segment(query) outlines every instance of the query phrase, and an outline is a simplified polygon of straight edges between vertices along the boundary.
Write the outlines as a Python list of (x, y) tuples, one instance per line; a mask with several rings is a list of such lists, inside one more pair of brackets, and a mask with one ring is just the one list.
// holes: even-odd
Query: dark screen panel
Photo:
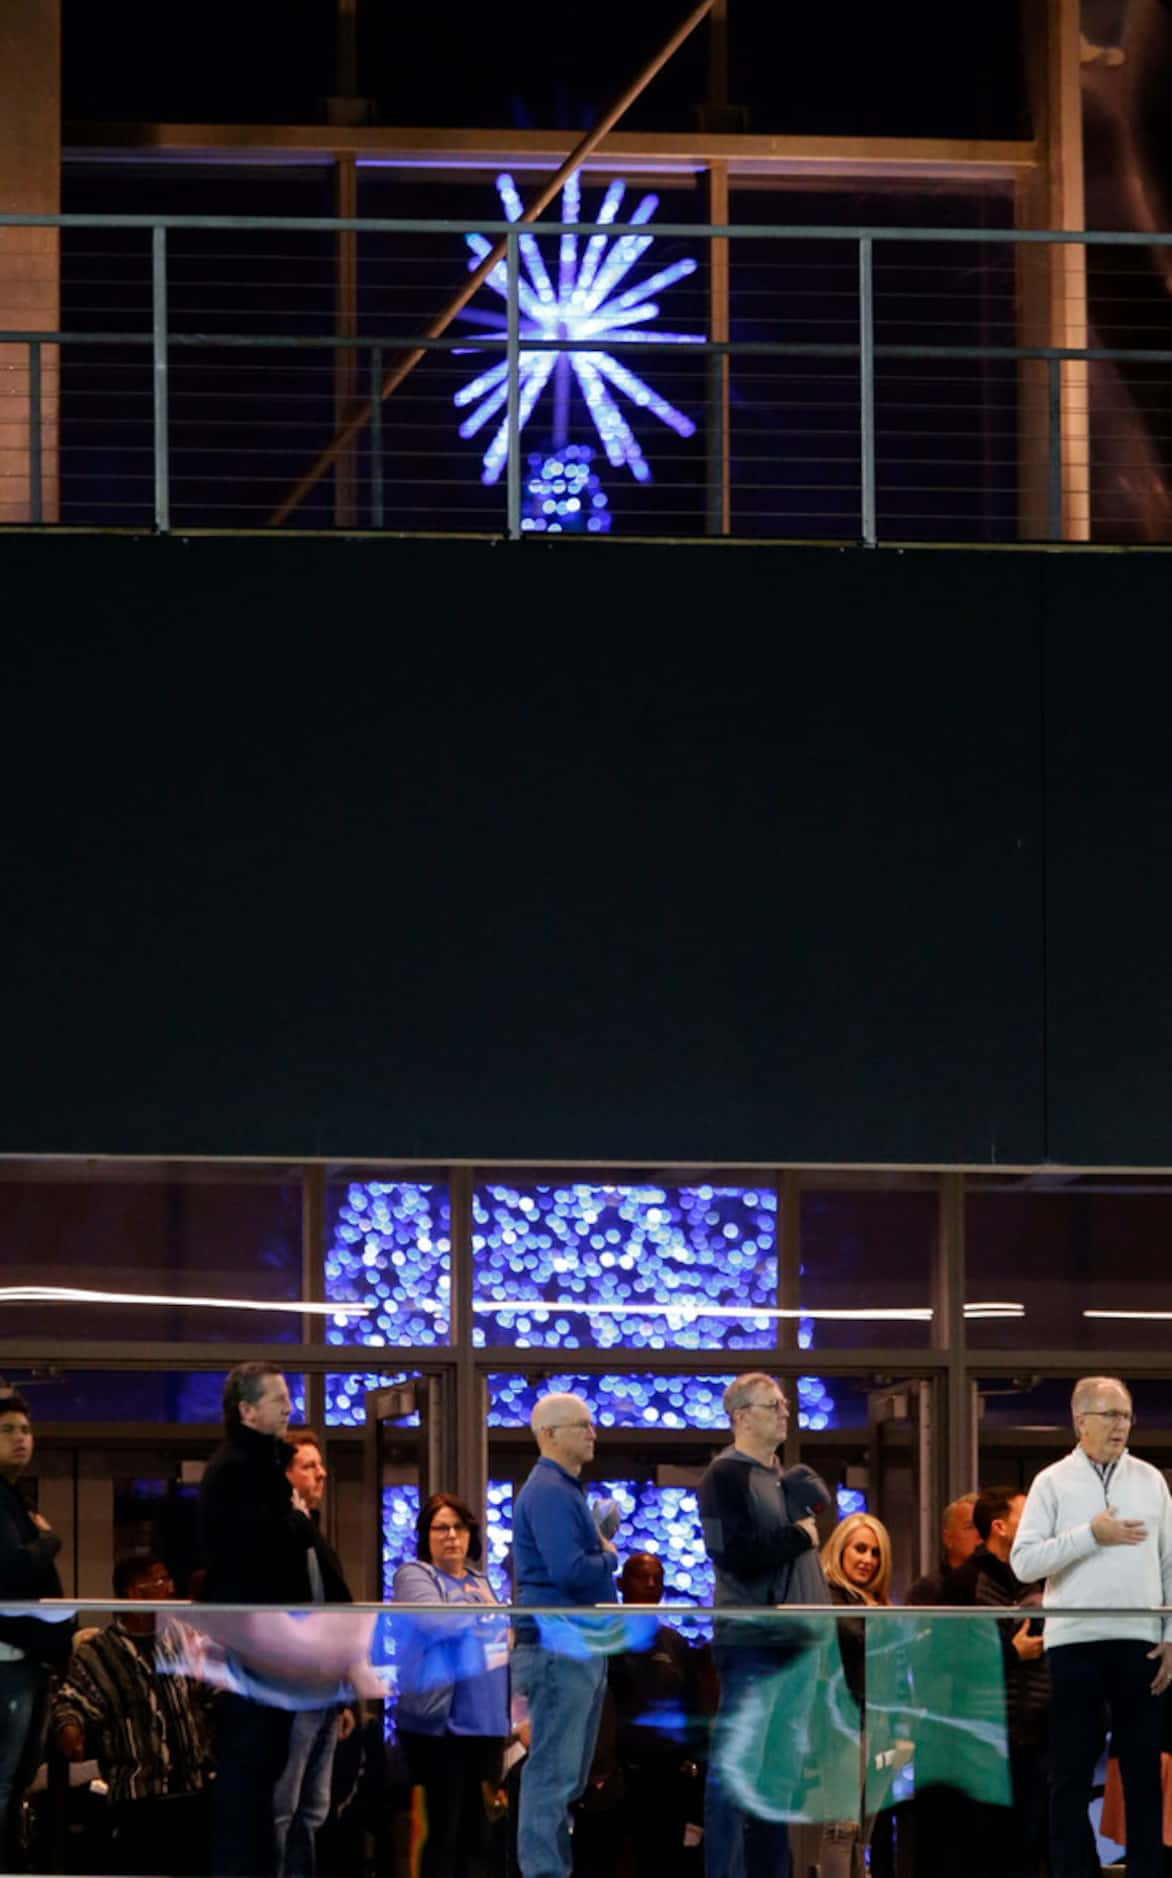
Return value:
[(4, 706), (12, 907), (5, 925), (8, 1058), (1, 1139), (14, 1150), (732, 1160), (1006, 1160), (1041, 1154), (1039, 766), (1034, 564), (1026, 558), (769, 549), (437, 541), (13, 539), (4, 544), (14, 635)]
[(1048, 572), (1047, 679), (1050, 1130), (1051, 1156), (1061, 1161), (1167, 1166), (1172, 1159), (1172, 984), (1169, 965), (1172, 924), (1172, 820), (1168, 728), (1172, 657), (1167, 635), (1169, 563), (1165, 556), (1133, 553), (1056, 561)]

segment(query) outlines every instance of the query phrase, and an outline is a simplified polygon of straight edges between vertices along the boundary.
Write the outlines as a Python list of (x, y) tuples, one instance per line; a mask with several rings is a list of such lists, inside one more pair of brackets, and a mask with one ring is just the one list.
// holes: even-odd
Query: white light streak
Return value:
[(1085, 1318), (1136, 1321), (1172, 1321), (1172, 1310), (1145, 1310), (1105, 1309), (1084, 1309), (1082, 1314)]
[(374, 1304), (254, 1299), (175, 1294), (147, 1294), (73, 1287), (30, 1284), (0, 1288), (0, 1304), (47, 1303), (87, 1303), (261, 1311), (313, 1316), (366, 1315), (374, 1310)]

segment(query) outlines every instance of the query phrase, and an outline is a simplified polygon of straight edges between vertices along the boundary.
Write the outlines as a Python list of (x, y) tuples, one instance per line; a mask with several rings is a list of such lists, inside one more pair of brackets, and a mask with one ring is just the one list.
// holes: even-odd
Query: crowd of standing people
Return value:
[[(1084, 1878), (1100, 1868), (1089, 1803), (1104, 1749), (1114, 1757), (1115, 1823), (1137, 1878), (1163, 1878), (1162, 1724), (1172, 1653), (1158, 1609), (1172, 1603), (1172, 1499), (1162, 1473), (1130, 1453), (1131, 1396), (1119, 1378), (1084, 1377), (1072, 1395), (1075, 1448), (1030, 1485), (975, 1489), (945, 1509), (939, 1570), (910, 1586), (902, 1615), (891, 1618), (892, 1540), (878, 1517), (861, 1511), (833, 1524), (832, 1492), (811, 1469), (780, 1464), (791, 1407), (774, 1378), (752, 1371), (725, 1390), (731, 1439), (706, 1469), (697, 1498), (715, 1583), (712, 1646), (661, 1620), (663, 1562), (651, 1553), (618, 1553), (613, 1511), (591, 1503), (583, 1479), (597, 1440), (588, 1404), (571, 1393), (543, 1395), (531, 1420), (539, 1456), (514, 1503), (512, 1615), (499, 1604), (485, 1570), (480, 1518), (452, 1492), (433, 1492), (418, 1514), (415, 1554), (396, 1573), (397, 1747), (414, 1800), (402, 1858), (417, 1878), (483, 1878), (496, 1869), (542, 1878), (665, 1878), (672, 1872), (731, 1878), (934, 1878), (941, 1868), (975, 1878), (995, 1867), (1009, 1878)], [(250, 1617), (224, 1612), (228, 1676), (206, 1673), (198, 1630), (152, 1607), (79, 1635), (63, 1607), (0, 1616), (0, 1871), (21, 1870), (21, 1805), (47, 1739), (62, 1766), (95, 1761), (103, 1783), (109, 1872), (314, 1876), (337, 1749), (366, 1719), (347, 1672), (301, 1649), (297, 1668), (251, 1648)], [(290, 1392), (274, 1364), (240, 1364), (225, 1386), (225, 1437), (200, 1486), (201, 1605), (301, 1611), (351, 1602), (342, 1569), (320, 1528), (326, 1473), (317, 1436), (289, 1428)], [(19, 1491), (34, 1450), (27, 1403), (0, 1391), (0, 1593), (14, 1600), (61, 1600), (56, 1537)], [(119, 1562), (115, 1596), (164, 1608), (176, 1592), (163, 1560), (145, 1554)], [(997, 1613), (984, 1623), (947, 1621), (926, 1612), (970, 1605)], [(911, 1763), (915, 1797), (900, 1783)]]

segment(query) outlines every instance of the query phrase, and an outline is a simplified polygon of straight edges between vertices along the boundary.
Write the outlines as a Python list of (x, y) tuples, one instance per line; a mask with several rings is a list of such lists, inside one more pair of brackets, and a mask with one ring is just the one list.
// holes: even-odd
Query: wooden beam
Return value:
[[(1017, 227), (1077, 232), (1085, 228), (1080, 57), (1079, 0), (1028, 0), (1025, 17), (1027, 65), (1033, 120), (1040, 160), (1034, 169), (1019, 174), (1015, 188), (1015, 218)], [(1084, 361), (1064, 361), (1053, 377), (1043, 361), (1023, 361), (1019, 368), (1019, 528), (1023, 538), (1084, 541), (1090, 538), (1090, 457), (1087, 367)], [(1023, 345), (1082, 348), (1087, 344), (1086, 250), (1074, 244), (1016, 247), (1019, 341)]]
[[(494, 167), (505, 162), (518, 169), (550, 169), (566, 157), (573, 139), (558, 131), (472, 130), (439, 127), (297, 126), (75, 122), (66, 126), (66, 159), (128, 154), (224, 158), (226, 154), (270, 162), (332, 161), (347, 153), (359, 162), (408, 167)], [(1041, 160), (1038, 143), (1028, 140), (793, 136), (722, 133), (697, 130), (668, 133), (619, 130), (608, 132), (583, 166), (593, 171), (677, 168), (692, 174), (715, 162), (728, 163), (730, 177), (773, 179), (819, 175), (1011, 182), (1018, 173), (1034, 170)]]
[[(0, 7), (0, 213), (60, 213), (60, 0), (22, 0), (21, 4)], [(0, 345), (0, 524), (58, 521), (58, 444), (57, 433), (59, 366), (56, 346)], [(60, 327), (59, 232), (56, 228), (0, 227), (0, 327), (24, 331), (55, 331)]]

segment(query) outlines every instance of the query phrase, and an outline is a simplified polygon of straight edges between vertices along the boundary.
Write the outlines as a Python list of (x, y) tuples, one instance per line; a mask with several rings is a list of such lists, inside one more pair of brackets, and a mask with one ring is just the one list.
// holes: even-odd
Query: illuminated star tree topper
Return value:
[[(592, 340), (678, 344), (703, 343), (702, 334), (669, 332), (651, 328), (660, 311), (653, 297), (696, 270), (696, 260), (684, 257), (623, 288), (631, 269), (653, 245), (654, 236), (631, 233), (615, 237), (597, 233), (583, 240), (573, 229), (560, 235), (555, 283), (535, 235), (527, 230), (517, 236), (523, 268), (518, 286), (520, 337), (572, 343)], [(618, 392), (683, 437), (694, 435), (695, 423), (601, 345), (598, 351), (521, 350), (519, 362), (519, 428), (523, 429), (547, 385), (553, 385), (552, 444), (556, 451), (567, 443), (572, 386), (576, 381), (609, 462), (645, 483), (652, 475), (637, 439), (614, 394)], [(474, 438), (507, 406), (507, 364), (503, 359), (465, 384), (453, 397), (457, 409), (472, 408), (458, 428), (461, 438)], [(483, 453), (482, 481), (490, 485), (499, 479), (508, 457), (508, 417), (502, 417)], [(483, 341), (505, 343), (506, 315), (480, 309), (464, 316), (480, 322)], [(562, 195), (561, 222), (575, 225), (580, 219), (581, 185), (578, 172), (569, 177)], [(511, 176), (502, 173), (496, 184), (508, 221), (518, 222), (524, 208)], [(615, 179), (607, 189), (596, 220), (601, 225), (616, 221), (627, 185)], [(658, 205), (658, 197), (648, 193), (627, 219), (634, 227), (648, 223)], [(506, 301), (509, 293), (508, 269), (503, 259), (488, 277), (487, 284)], [(474, 268), (492, 246), (480, 234), (467, 234)]]

